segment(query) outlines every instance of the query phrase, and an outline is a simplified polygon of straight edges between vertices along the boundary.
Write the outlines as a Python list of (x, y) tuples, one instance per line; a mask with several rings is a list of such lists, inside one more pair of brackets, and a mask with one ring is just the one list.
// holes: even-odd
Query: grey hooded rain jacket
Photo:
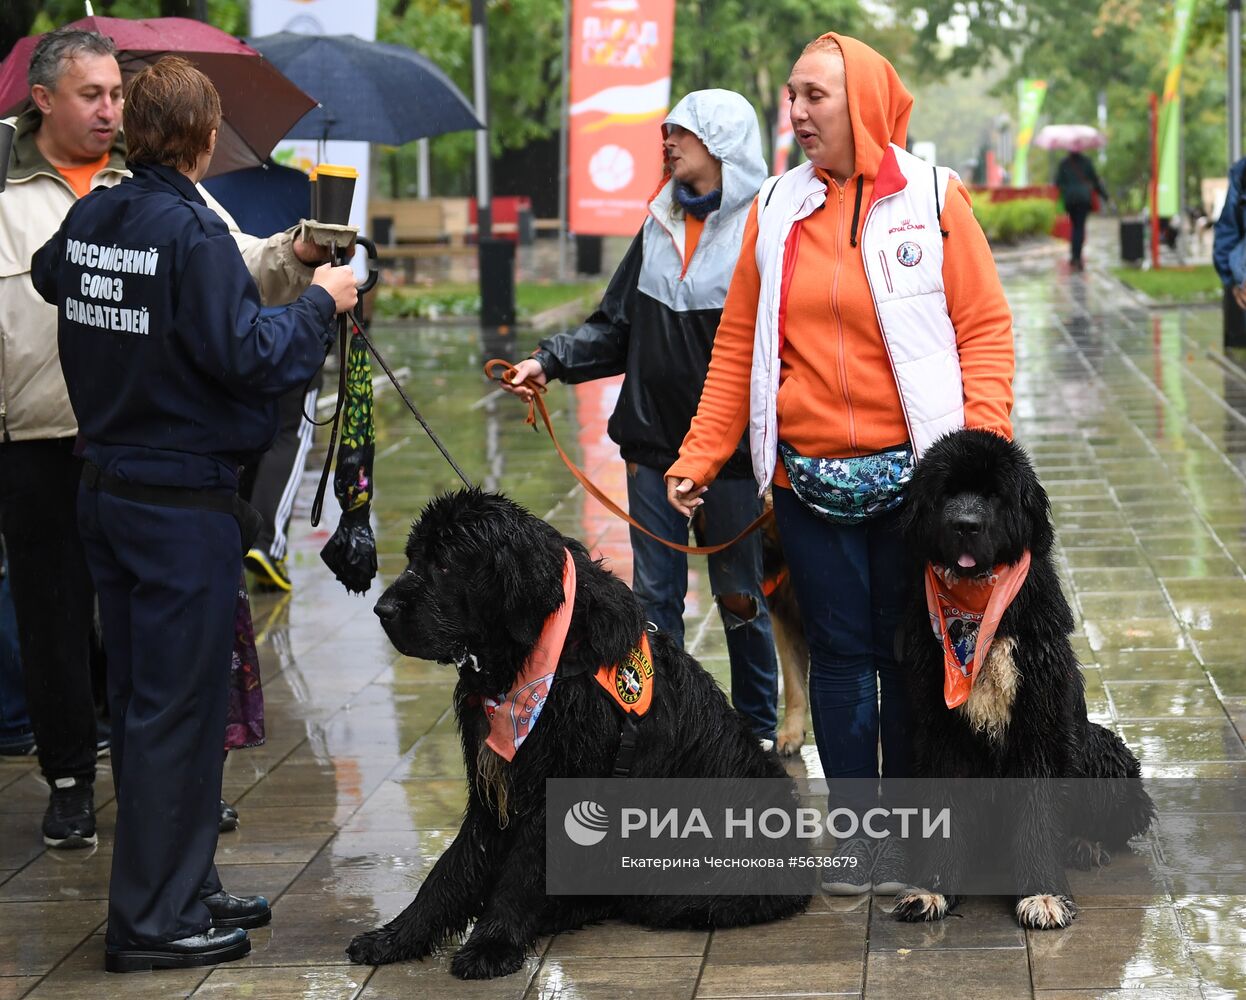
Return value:
[[(613, 276), (596, 311), (582, 325), (544, 340), (534, 355), (549, 377), (577, 383), (621, 373), (627, 374), (607, 430), (626, 461), (664, 470), (674, 462), (697, 408), (725, 298), (736, 263), (749, 207), (767, 173), (754, 109), (744, 97), (727, 89), (691, 92), (670, 111), (663, 124), (678, 125), (696, 134), (722, 166), (722, 205), (705, 219), (703, 230), (686, 269), (684, 222), (671, 178), (650, 203), (649, 215)], [(741, 446), (720, 474), (730, 478), (751, 478), (748, 450)]]

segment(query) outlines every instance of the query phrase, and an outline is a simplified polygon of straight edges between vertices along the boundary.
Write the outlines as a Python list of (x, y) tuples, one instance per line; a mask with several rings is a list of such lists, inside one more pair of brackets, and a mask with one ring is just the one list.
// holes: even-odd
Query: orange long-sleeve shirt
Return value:
[[(784, 329), (777, 408), (778, 436), (800, 454), (812, 457), (861, 456), (903, 443), (908, 437), (904, 414), (867, 280), (861, 246), (852, 247), (850, 231), (857, 183), (863, 183), (862, 205), (870, 205), (874, 178), (888, 139), (903, 141), (907, 94), (875, 64), (886, 62), (860, 44), (840, 39), (845, 48), (849, 102), (854, 118), (858, 173), (842, 187), (819, 170), (829, 189), (825, 206), (802, 221), (791, 280), (782, 301)], [(960, 182), (952, 182), (942, 212), (944, 258), (942, 270), (948, 312), (955, 331), (962, 375), (966, 426), (989, 429), (1011, 439), (1012, 378), (1014, 371), (1012, 320), (988, 243), (972, 212), (969, 194)], [(698, 411), (669, 475), (689, 478), (700, 486), (713, 480), (748, 426), (750, 376), (760, 281), (756, 260), (757, 210), (755, 201), (747, 221), (740, 254), (727, 297)], [(781, 461), (775, 469), (775, 485), (788, 485)]]

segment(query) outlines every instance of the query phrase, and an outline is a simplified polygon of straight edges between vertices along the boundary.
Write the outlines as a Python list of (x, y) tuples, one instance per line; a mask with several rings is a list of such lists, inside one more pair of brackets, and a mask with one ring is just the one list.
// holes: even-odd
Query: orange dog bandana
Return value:
[(996, 566), (987, 577), (981, 579), (956, 577), (944, 569), (927, 564), (925, 578), (926, 599), (932, 628), (944, 651), (944, 696), (948, 709), (962, 705), (969, 697), (977, 672), (986, 659), (1000, 620), (1025, 581), (1030, 565), (1030, 554), (1027, 550), (1016, 564)]
[(615, 665), (599, 667), (594, 678), (625, 716), (631, 715), (639, 719), (647, 714), (652, 701), (654, 673), (651, 650), (647, 634), (643, 630), (639, 644), (631, 650), (623, 661)]
[(483, 698), (483, 706), (490, 724), (490, 734), (486, 740), (487, 745), (508, 762), (513, 760), (515, 753), (532, 731), (544, 706), (553, 682), (572, 616), (576, 587), (576, 571), (571, 553), (566, 551), (562, 578), (564, 601), (545, 621), (541, 634), (519, 671), (515, 687), (501, 698)]

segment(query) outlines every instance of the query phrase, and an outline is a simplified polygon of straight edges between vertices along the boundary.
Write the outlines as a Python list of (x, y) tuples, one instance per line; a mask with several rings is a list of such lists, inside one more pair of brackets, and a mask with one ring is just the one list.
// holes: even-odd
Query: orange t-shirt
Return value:
[(686, 212), (684, 217), (685, 239), (685, 244), (683, 257), (684, 261), (681, 273), (681, 279), (685, 276), (689, 265), (704, 229), (705, 220), (697, 218)]
[(81, 198), (91, 191), (91, 181), (95, 175), (107, 165), (110, 156), (106, 152), (99, 160), (92, 163), (76, 167), (54, 167), (57, 171), (71, 186), (77, 197)]

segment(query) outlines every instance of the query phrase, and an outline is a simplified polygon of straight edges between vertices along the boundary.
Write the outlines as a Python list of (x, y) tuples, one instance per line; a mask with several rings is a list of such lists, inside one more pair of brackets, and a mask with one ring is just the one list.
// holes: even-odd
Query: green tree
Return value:
[[(19, 38), (31, 33), (42, 33), (84, 17), (86, 13), (84, 0), (6, 0), (0, 7), (0, 53), (7, 53)], [(137, 18), (168, 16), (192, 17), (198, 14), (200, 0), (92, 0), (95, 13), (102, 16)], [(248, 0), (207, 0), (204, 4), (207, 22), (232, 34), (245, 34), (248, 7)]]
[[(1173, 0), (1045, 0), (1026, 4), (1017, 0), (895, 0), (897, 10), (913, 27), (913, 66), (929, 78), (971, 70), (991, 60), (1004, 60), (1007, 70), (995, 92), (1008, 99), (1020, 77), (1042, 77), (1049, 83), (1044, 115), (1048, 121), (1095, 123), (1099, 92), (1107, 96), (1109, 142), (1104, 177), (1109, 188), (1130, 208), (1141, 207), (1150, 174), (1148, 94), (1162, 90), (1172, 29)], [(1196, 8), (1183, 74), (1183, 132), (1188, 198), (1196, 199), (1201, 177), (1223, 175), (1225, 155), (1223, 7), (1211, 0), (1200, 0)], [(1037, 178), (1051, 175), (1058, 155), (1031, 150), (1031, 174)]]
[[(555, 133), (559, 127), (562, 23), (562, 0), (497, 0), (487, 6), (489, 73), (489, 109), (492, 154), (497, 157)], [(472, 99), (472, 66), (470, 4), (467, 0), (381, 0), (377, 40), (408, 46), (431, 59)], [(445, 194), (472, 191), (473, 132), (445, 135), (432, 140), (435, 185)], [(381, 152), (382, 168), (402, 194), (414, 184), (416, 152), (413, 146)]]
[(857, 0), (681, 0), (676, 6), (672, 86), (672, 102), (691, 90), (721, 88), (737, 91), (750, 100), (759, 113), (764, 147), (768, 157), (772, 154), (772, 135), (778, 112), (780, 90), (805, 44), (830, 29), (854, 36), (861, 32), (864, 20)]

